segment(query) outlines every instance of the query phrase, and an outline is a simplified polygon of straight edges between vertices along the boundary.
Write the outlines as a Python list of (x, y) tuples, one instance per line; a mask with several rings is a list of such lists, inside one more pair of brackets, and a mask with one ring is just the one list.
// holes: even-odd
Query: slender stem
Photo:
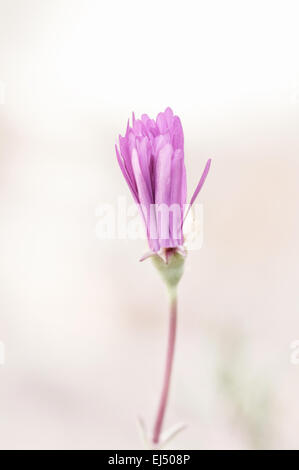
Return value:
[(167, 404), (172, 369), (173, 363), (175, 344), (176, 333), (177, 315), (177, 299), (176, 295), (171, 296), (170, 318), (169, 325), (168, 342), (166, 363), (163, 386), (159, 404), (158, 411), (154, 427), (153, 438), (153, 443), (158, 445), (164, 417)]

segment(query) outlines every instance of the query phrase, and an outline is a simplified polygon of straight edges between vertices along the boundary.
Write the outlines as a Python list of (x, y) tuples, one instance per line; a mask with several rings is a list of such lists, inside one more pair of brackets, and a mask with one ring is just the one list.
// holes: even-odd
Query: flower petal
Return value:
[(206, 164), (204, 171), (196, 188), (191, 199), (189, 206), (185, 215), (184, 220), (185, 220), (195, 200), (199, 193), (202, 188), (208, 174), (211, 164), (211, 159), (209, 159)]
[(170, 199), (170, 203), (172, 210), (170, 214), (171, 218), (170, 223), (170, 232), (173, 242), (174, 246), (180, 245), (183, 243), (182, 224), (183, 220), (184, 206), (186, 199), (186, 176), (183, 153), (181, 150), (177, 150), (172, 161), (171, 170), (171, 180)]
[(164, 113), (159, 113), (156, 120), (157, 125), (160, 132), (162, 134), (166, 133), (168, 129), (168, 126), (166, 116), (165, 118)]
[(154, 203), (154, 196), (152, 180), (151, 175), (151, 143), (147, 137), (136, 138), (136, 147), (138, 154), (139, 158), (139, 162), (141, 170), (147, 186), (151, 201), (151, 203)]
[(202, 188), (208, 174), (211, 164), (211, 159), (209, 159), (206, 164), (204, 171), (196, 188), (190, 202), (190, 206), (192, 206), (201, 189)]
[(116, 153), (118, 162), (124, 177), (127, 183), (135, 201), (135, 202), (139, 204), (138, 194), (137, 193), (135, 188), (136, 186), (131, 180), (131, 178), (125, 166), (123, 159), (120, 154), (118, 149), (117, 145), (115, 145)]
[(172, 144), (174, 149), (184, 149), (184, 137), (182, 125), (179, 117), (175, 116), (173, 121), (172, 132)]
[(156, 215), (152, 209), (153, 200), (151, 195), (146, 181), (142, 172), (140, 161), (140, 157), (135, 147), (132, 152), (132, 165), (134, 172), (136, 182), (138, 191), (138, 196), (140, 203), (141, 212), (142, 212), (146, 228), (147, 235), (150, 247), (154, 251), (159, 251), (159, 244), (157, 238)]
[(155, 199), (157, 219), (157, 225), (160, 247), (168, 247), (170, 242), (169, 219), (169, 213), (165, 213), (168, 209), (170, 201), (170, 191), (171, 169), (171, 165), (173, 150), (171, 144), (167, 143), (159, 152), (156, 163), (155, 174)]

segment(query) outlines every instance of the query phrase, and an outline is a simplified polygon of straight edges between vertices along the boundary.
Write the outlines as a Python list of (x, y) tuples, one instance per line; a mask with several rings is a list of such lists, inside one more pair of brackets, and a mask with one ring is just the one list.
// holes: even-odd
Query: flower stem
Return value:
[(156, 446), (158, 444), (162, 427), (167, 404), (168, 399), (170, 382), (174, 356), (175, 342), (176, 336), (177, 314), (177, 298), (175, 290), (171, 295), (170, 314), (167, 354), (163, 385), (162, 392), (160, 399), (158, 410), (154, 427), (153, 438), (153, 442)]

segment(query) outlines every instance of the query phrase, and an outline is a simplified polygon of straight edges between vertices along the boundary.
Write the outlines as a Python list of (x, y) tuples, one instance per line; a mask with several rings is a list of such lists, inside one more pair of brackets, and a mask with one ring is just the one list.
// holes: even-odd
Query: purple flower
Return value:
[[(174, 116), (171, 109), (167, 108), (164, 113), (159, 113), (155, 121), (145, 114), (136, 120), (133, 113), (132, 128), (128, 122), (125, 137), (119, 136), (119, 150), (116, 145), (117, 157), (120, 167), (134, 198), (135, 202), (139, 205), (145, 224), (149, 245), (152, 252), (156, 253), (176, 250), (182, 248), (184, 242), (183, 235), (183, 223), (187, 192), (186, 179), (186, 173), (184, 161), (184, 136), (181, 122), (178, 116)], [(189, 208), (191, 207), (203, 185), (209, 171), (211, 160), (208, 160), (203, 173), (191, 199)]]

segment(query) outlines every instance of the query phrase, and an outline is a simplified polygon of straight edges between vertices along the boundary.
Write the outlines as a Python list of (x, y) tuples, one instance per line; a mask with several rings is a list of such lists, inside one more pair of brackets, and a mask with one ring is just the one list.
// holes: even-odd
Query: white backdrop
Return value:
[(165, 425), (185, 420), (190, 426), (171, 445), (180, 448), (298, 448), (298, 417), (299, 367), (290, 363), (290, 342), (299, 339), (298, 283), (299, 227), (298, 215), (299, 121), (298, 1), (156, 1), (0, 0), (0, 77), (3, 101), (0, 107), (0, 337), (5, 346), (5, 364), (0, 365), (0, 448), (142, 448), (136, 427), (136, 416), (141, 413), (150, 427), (158, 400), (164, 358), (167, 322), (167, 301), (165, 292), (150, 263), (138, 264), (146, 243), (115, 240), (103, 242), (95, 238), (96, 208), (103, 202), (113, 203), (120, 196), (130, 196), (116, 162), (114, 146), (118, 133), (123, 133), (130, 113), (155, 115), (169, 105), (181, 117), (185, 134), (189, 195), (194, 189), (207, 158), (213, 157), (213, 165), (200, 199), (204, 206), (204, 246), (190, 255), (180, 291), (179, 335), (173, 386)]

